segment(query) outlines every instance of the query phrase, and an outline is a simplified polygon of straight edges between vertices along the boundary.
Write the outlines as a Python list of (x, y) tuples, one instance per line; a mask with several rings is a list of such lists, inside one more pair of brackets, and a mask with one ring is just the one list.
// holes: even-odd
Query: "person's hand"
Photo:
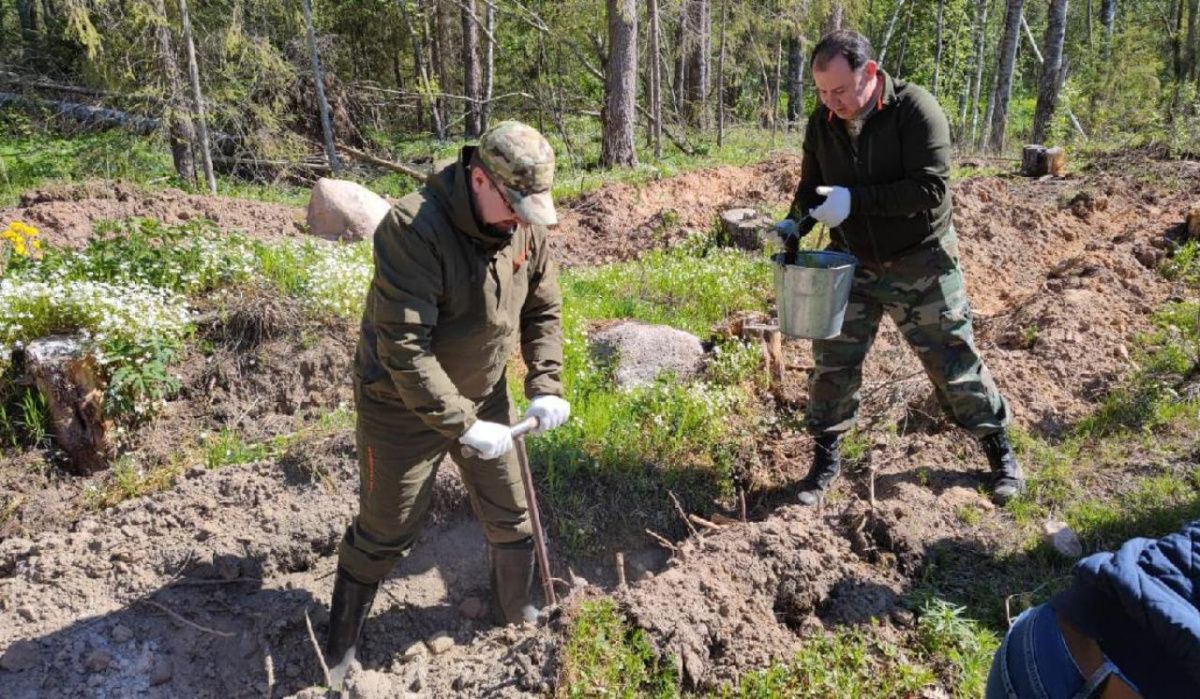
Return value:
[(459, 438), (460, 442), (476, 452), (480, 458), (487, 460), (497, 459), (513, 448), (513, 442), (510, 426), (481, 420), (476, 422)]
[(809, 213), (811, 217), (831, 228), (841, 225), (850, 214), (851, 202), (850, 191), (844, 187), (832, 186), (821, 186), (816, 188), (816, 193), (826, 197), (825, 201), (820, 205), (812, 209)]
[(531, 433), (537, 435), (561, 426), (566, 422), (570, 414), (570, 406), (569, 402), (557, 396), (549, 395), (540, 395), (533, 398), (525, 414), (526, 418), (533, 417), (538, 419), (538, 425)]

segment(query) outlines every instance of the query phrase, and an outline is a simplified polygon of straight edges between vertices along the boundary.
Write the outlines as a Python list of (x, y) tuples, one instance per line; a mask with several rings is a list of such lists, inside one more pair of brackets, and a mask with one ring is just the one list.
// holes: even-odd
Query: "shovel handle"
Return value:
[[(537, 417), (529, 417), (510, 427), (511, 436), (515, 439), (522, 437), (538, 427), (539, 422)], [(463, 446), (461, 452), (464, 457), (469, 458), (476, 458), (480, 455), (478, 451), (469, 446)]]

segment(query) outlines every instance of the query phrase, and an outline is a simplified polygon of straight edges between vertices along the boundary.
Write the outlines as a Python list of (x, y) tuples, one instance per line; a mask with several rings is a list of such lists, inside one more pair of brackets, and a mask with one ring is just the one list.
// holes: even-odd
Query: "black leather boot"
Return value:
[(531, 596), (534, 568), (534, 544), (530, 538), (519, 543), (490, 545), (491, 573), (491, 583), (500, 622), (504, 624), (517, 624), (537, 621), (539, 609), (533, 604)]
[(823, 433), (815, 437), (813, 463), (807, 475), (801, 482), (798, 499), (801, 504), (809, 506), (815, 505), (839, 473), (841, 464), (839, 450), (841, 434)]
[(991, 487), (993, 499), (1000, 504), (1004, 504), (1025, 490), (1025, 482), (1022, 470), (1018, 462), (1005, 430), (1001, 430), (981, 439), (982, 446), (987, 456), (993, 476)]
[(380, 583), (364, 584), (355, 579), (339, 566), (332, 597), (329, 625), (323, 653), (330, 671), (331, 689), (340, 692), (347, 670), (355, 658), (356, 647)]

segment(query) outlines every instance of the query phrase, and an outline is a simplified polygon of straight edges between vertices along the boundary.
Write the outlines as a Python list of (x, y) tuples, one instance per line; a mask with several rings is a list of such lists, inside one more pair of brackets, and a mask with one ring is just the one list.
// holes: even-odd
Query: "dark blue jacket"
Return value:
[(1050, 601), (1053, 607), (1086, 634), (1097, 640), (1102, 650), (1137, 687), (1146, 699), (1200, 697), (1200, 519), (1186, 525), (1180, 532), (1158, 539), (1131, 538), (1117, 552), (1093, 554), (1076, 564), (1073, 585)]

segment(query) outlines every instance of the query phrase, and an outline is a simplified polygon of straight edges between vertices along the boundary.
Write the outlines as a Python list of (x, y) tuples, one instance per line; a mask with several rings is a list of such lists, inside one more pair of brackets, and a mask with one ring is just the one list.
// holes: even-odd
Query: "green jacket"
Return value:
[(464, 147), (458, 160), (430, 176), (422, 189), (401, 199), (381, 222), (374, 235), (375, 272), (368, 291), (355, 363), (358, 380), (378, 397), (396, 399), (433, 429), (456, 439), (475, 422), (476, 403), (502, 386), (505, 368), (519, 341), (528, 372), (525, 382), (526, 395), (561, 394), (562, 341), (560, 292), (544, 226), (519, 226), (511, 236), (497, 237), (480, 228), (470, 200), (467, 164), (475, 147)]
[(851, 193), (851, 213), (844, 223), (833, 233), (834, 245), (847, 249), (865, 263), (879, 263), (897, 258), (930, 237), (941, 237), (951, 227), (951, 197), (949, 185), (951, 146), (948, 122), (936, 99), (924, 89), (882, 73), (885, 83), (874, 113), (867, 118), (855, 148), (843, 122), (823, 105), (818, 106), (808, 120), (804, 143), (801, 179), (788, 216), (799, 220), (825, 199), (814, 191), (821, 185), (847, 187)]

